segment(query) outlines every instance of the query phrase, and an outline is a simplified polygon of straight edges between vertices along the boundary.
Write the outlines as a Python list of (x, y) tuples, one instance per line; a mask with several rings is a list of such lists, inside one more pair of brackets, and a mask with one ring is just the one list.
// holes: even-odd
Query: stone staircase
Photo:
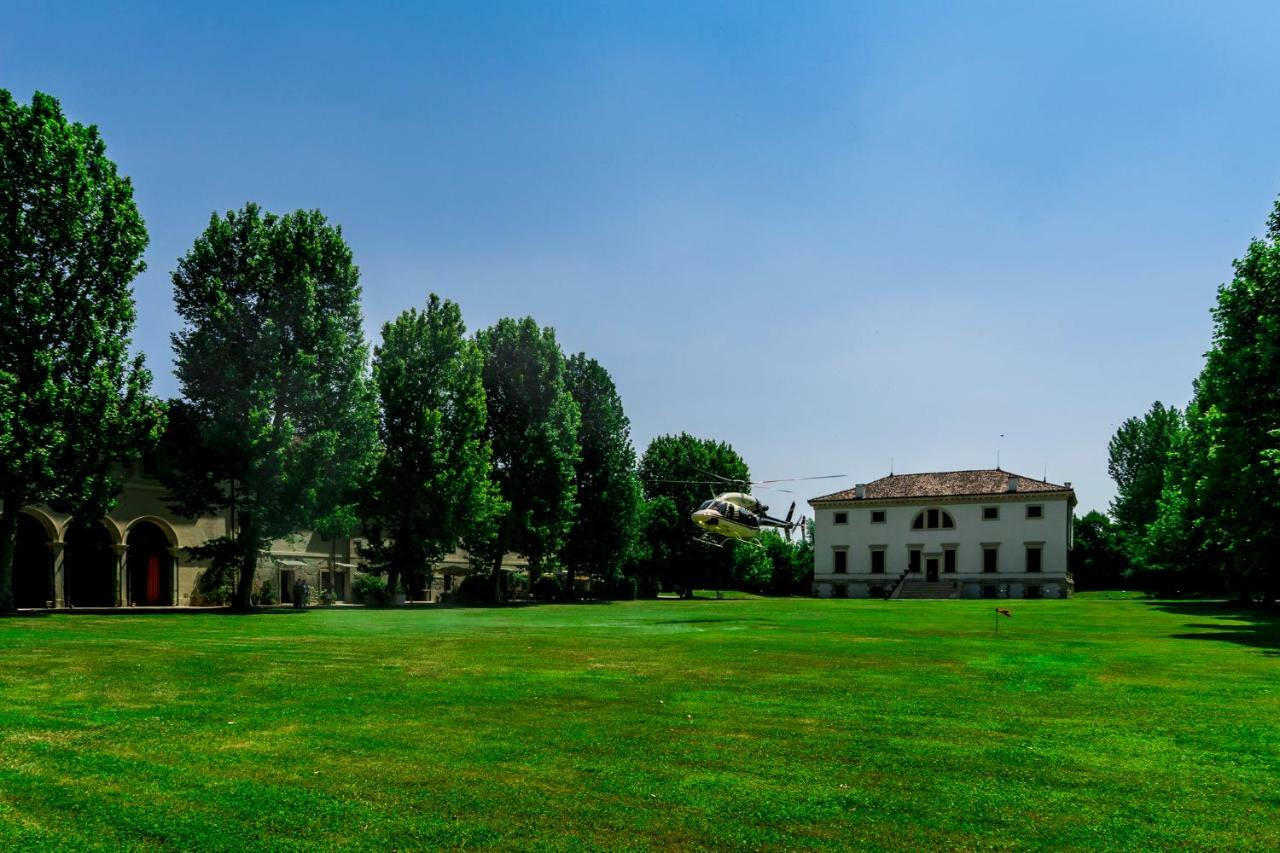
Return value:
[(890, 598), (897, 599), (947, 599), (958, 598), (960, 593), (959, 582), (951, 580), (932, 581), (912, 579), (907, 579), (902, 581)]

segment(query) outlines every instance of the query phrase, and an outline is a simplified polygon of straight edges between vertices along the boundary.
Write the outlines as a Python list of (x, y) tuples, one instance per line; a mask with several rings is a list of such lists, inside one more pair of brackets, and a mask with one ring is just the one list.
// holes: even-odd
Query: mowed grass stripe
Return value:
[(669, 601), (519, 608), (393, 611), (323, 610), (253, 615), (61, 615), (0, 620), (0, 844), (7, 846), (274, 848), (471, 846), (532, 848), (913, 847), (1280, 847), (1280, 634), (1274, 622), (1212, 605), (1082, 596), (1070, 601), (1014, 602), (997, 638), (990, 601), (890, 602), (787, 600)]

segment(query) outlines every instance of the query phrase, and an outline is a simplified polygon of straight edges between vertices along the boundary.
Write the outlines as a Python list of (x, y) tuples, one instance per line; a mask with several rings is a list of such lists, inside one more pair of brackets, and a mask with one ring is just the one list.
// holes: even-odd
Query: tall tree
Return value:
[(374, 352), (373, 378), (381, 403), (379, 460), (366, 492), (362, 513), (369, 544), (365, 554), (386, 571), (388, 590), (393, 593), (400, 579), (421, 573), (466, 540), (474, 540), (497, 509), (489, 478), (489, 452), (484, 440), (486, 405), (482, 374), (484, 359), (476, 343), (468, 339), (459, 306), (431, 293), (424, 311), (408, 310), (382, 327), (382, 342)]
[(96, 128), (68, 121), (55, 98), (36, 92), (30, 105), (18, 104), (8, 91), (0, 90), (0, 557), (0, 612), (14, 609), (12, 575), (19, 513), (25, 504), (46, 503), (85, 516), (107, 512), (120, 486), (112, 476), (114, 463), (131, 461), (158, 438), (163, 420), (163, 408), (149, 395), (150, 377), (141, 357), (129, 353), (135, 310), (130, 283), (141, 270), (148, 235), (133, 200), (131, 183), (105, 154), (105, 145)]
[(239, 609), (249, 608), (259, 551), (271, 541), (309, 527), (332, 536), (351, 529), (357, 521), (352, 486), (366, 475), (375, 445), (376, 405), (367, 374), (368, 350), (361, 327), (359, 273), (340, 231), (315, 210), (276, 216), (251, 205), (212, 219), (173, 273), (176, 307), (184, 325), (173, 337), (177, 376), (208, 455), (215, 457), (226, 480), (215, 482), (204, 471), (176, 471), (169, 484), (175, 507), (188, 515), (233, 506), (239, 576), (234, 603)]
[(495, 518), (492, 539), (474, 548), (491, 566), (494, 598), (500, 595), (501, 563), (505, 553), (515, 550), (530, 561), (531, 581), (551, 562), (566, 541), (575, 514), (575, 469), (579, 456), (579, 409), (565, 383), (565, 361), (552, 328), (540, 328), (531, 316), (520, 320), (504, 318), (476, 336), (484, 357), (483, 379), (487, 405), (486, 436), (491, 452), (490, 476), (505, 506)]
[(636, 472), (636, 456), (630, 437), (630, 424), (611, 376), (597, 361), (581, 353), (567, 359), (566, 384), (581, 413), (579, 440), (581, 454), (575, 469), (575, 486), (578, 509), (561, 556), (568, 573), (563, 596), (572, 598), (575, 574), (618, 575), (624, 560), (630, 553), (639, 531), (640, 484)]
[(1280, 552), (1280, 396), (1280, 201), (1276, 202), (1265, 238), (1252, 241), (1242, 258), (1234, 262), (1234, 279), (1220, 287), (1214, 309), (1214, 340), (1197, 384), (1196, 404), (1204, 424), (1206, 452), (1199, 460), (1201, 487), (1199, 503), (1210, 542), (1221, 548), (1239, 590), (1261, 590), (1270, 603), (1280, 592), (1280, 572), (1275, 555)]
[(656, 437), (641, 457), (639, 472), (646, 498), (651, 504), (648, 514), (649, 526), (644, 535), (652, 554), (642, 570), (655, 575), (664, 586), (674, 587), (689, 596), (697, 583), (721, 584), (733, 576), (733, 546), (715, 549), (697, 542), (698, 531), (689, 518), (690, 513), (715, 490), (706, 483), (709, 474), (733, 480), (750, 480), (749, 470), (742, 458), (726, 443), (684, 434)]
[(1132, 554), (1141, 550), (1138, 546), (1147, 528), (1156, 518), (1158, 502), (1164, 490), (1168, 456), (1176, 436), (1183, 426), (1183, 416), (1178, 409), (1156, 401), (1145, 415), (1125, 420), (1110, 441), (1108, 470), (1116, 485), (1116, 495), (1111, 504), (1111, 513), (1122, 539)]

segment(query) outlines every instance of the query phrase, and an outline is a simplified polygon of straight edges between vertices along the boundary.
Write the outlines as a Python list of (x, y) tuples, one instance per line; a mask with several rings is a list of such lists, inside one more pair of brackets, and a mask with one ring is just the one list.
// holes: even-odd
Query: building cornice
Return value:
[(853, 498), (834, 500), (813, 499), (808, 501), (809, 506), (816, 508), (835, 508), (839, 509), (863, 507), (877, 508), (895, 506), (934, 506), (942, 504), (987, 504), (995, 502), (1032, 502), (1063, 499), (1075, 504), (1074, 490), (1053, 490), (1051, 491), (990, 493), (970, 495), (929, 496), (873, 499), (863, 498)]

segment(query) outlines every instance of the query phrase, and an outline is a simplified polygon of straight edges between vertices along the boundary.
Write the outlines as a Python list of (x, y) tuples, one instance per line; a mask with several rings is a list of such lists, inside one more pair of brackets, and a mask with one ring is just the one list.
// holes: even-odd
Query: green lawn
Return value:
[(1070, 601), (1014, 602), (996, 637), (991, 601), (696, 600), (496, 609), (274, 612), (245, 617), (209, 614), (0, 618), (0, 846), (272, 848), (481, 846), (546, 848), (869, 847), (1280, 848), (1280, 626), (1213, 605), (1082, 596)]

